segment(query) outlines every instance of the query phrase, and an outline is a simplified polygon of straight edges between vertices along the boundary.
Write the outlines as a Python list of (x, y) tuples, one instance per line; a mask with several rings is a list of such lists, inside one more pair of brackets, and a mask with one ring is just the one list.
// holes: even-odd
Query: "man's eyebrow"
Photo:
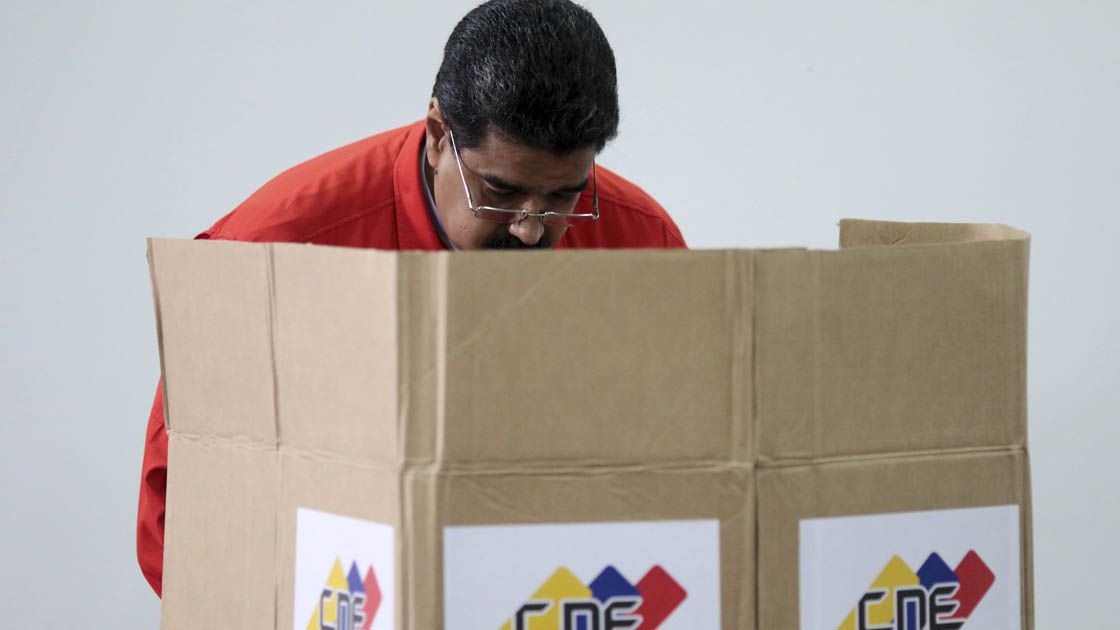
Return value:
[[(524, 187), (507, 181), (495, 175), (487, 175), (482, 175), (482, 177), (490, 186), (497, 189), (519, 193), (527, 192)], [(587, 187), (589, 183), (589, 178), (585, 178), (582, 182), (576, 185), (562, 188), (552, 191), (555, 194), (567, 194), (583, 192)]]
[(526, 191), (523, 187), (505, 180), (497, 176), (493, 175), (483, 174), (482, 177), (491, 187), (520, 193)]
[(577, 185), (569, 187), (562, 188), (555, 191), (555, 193), (564, 194), (579, 193), (584, 191), (588, 186), (590, 179), (585, 177), (582, 182)]

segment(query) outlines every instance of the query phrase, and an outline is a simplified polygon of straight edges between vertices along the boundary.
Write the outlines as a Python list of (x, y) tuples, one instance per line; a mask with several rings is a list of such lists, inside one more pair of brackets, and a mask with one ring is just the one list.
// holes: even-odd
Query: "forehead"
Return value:
[(490, 131), (479, 146), (461, 150), (461, 156), (472, 171), (484, 176), (492, 176), (528, 189), (562, 188), (578, 185), (588, 177), (595, 153), (593, 147), (558, 153), (518, 143)]

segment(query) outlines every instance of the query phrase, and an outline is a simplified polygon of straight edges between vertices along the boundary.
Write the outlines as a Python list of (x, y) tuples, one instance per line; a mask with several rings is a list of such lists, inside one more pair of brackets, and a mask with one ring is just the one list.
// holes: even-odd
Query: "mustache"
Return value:
[(535, 244), (526, 244), (519, 239), (508, 232), (500, 232), (492, 235), (484, 240), (482, 244), (482, 249), (548, 249), (552, 247), (552, 242), (546, 235), (542, 235), (541, 239)]

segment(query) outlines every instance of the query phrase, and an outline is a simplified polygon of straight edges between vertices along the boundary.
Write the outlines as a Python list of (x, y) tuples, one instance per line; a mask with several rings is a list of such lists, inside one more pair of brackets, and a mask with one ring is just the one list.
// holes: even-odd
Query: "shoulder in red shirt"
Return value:
[[(280, 174), (200, 236), (206, 238), (270, 242), (298, 242), (383, 249), (420, 250), (443, 250), (428, 213), (418, 166), (425, 133), (422, 121), (330, 151)], [(601, 220), (569, 231), (556, 246), (585, 248), (684, 247), (680, 232), (663, 208), (640, 188), (602, 166), (598, 172)], [(591, 208), (591, 193), (582, 195), (577, 208)]]

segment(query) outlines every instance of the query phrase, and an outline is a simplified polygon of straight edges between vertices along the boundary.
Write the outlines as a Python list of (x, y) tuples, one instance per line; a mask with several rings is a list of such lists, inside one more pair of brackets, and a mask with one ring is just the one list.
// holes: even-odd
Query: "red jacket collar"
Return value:
[(420, 152), (424, 148), (426, 137), (426, 128), (423, 120), (407, 127), (404, 145), (398, 155), (394, 167), (394, 190), (398, 247), (402, 250), (422, 250), (433, 251), (446, 249), (439, 238), (429, 213), (421, 182), (422, 175), (419, 168)]

